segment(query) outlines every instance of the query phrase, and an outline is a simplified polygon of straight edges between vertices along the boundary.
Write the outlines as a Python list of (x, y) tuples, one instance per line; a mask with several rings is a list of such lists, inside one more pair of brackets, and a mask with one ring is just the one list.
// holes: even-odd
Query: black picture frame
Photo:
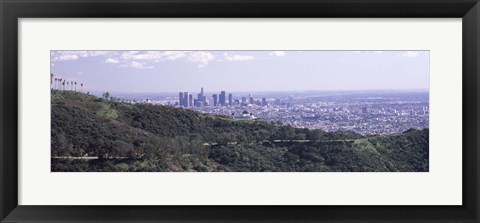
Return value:
[[(480, 6), (477, 0), (221, 0), (120, 0), (116, 1), (100, 0), (0, 0), (0, 13), (1, 17), (0, 88), (0, 216), (1, 222), (388, 222), (479, 222), (479, 217), (479, 130), (479, 112)], [(30, 206), (18, 205), (18, 85), (18, 18), (73, 18), (75, 17), (96, 18), (169, 17), (204, 17), (221, 18), (234, 17), (283, 18), (304, 17), (393, 18), (462, 18), (463, 64), (462, 91), (463, 127), (463, 197), (463, 205), (459, 206)]]

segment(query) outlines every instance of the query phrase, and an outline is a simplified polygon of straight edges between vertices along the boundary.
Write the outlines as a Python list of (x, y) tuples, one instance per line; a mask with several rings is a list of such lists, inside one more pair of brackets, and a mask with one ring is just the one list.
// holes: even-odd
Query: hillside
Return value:
[(146, 104), (132, 104), (110, 101), (84, 94), (68, 91), (53, 91), (51, 102), (51, 136), (52, 156), (51, 171), (227, 171), (246, 172), (271, 171), (428, 171), (428, 150), (429, 134), (428, 129), (418, 130), (412, 129), (398, 135), (364, 137), (351, 131), (330, 133), (319, 130), (300, 129), (262, 121), (241, 121), (223, 117), (204, 114), (185, 109)]

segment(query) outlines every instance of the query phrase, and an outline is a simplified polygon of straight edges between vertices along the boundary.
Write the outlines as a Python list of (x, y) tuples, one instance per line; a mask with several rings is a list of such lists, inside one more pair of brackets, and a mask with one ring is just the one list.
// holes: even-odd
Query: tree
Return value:
[(83, 92), (83, 85), (85, 84), (82, 83), (80, 84), (81, 88), (81, 92)]
[(103, 97), (107, 100), (109, 99), (110, 95), (111, 94), (107, 91), (108, 92), (103, 93)]
[(75, 93), (77, 90), (76, 89), (77, 83), (78, 82), (74, 82), (75, 86)]
[(61, 90), (62, 86), (62, 78), (58, 78), (58, 85), (57, 90)]
[(53, 89), (53, 83), (54, 75), (52, 72), (50, 77), (51, 79), (51, 89)]

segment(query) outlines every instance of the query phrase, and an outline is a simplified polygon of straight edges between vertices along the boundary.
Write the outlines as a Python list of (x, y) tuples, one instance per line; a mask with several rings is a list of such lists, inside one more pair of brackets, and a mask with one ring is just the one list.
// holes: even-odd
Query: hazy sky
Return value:
[(51, 72), (57, 77), (84, 84), (84, 91), (139, 92), (176, 92), (183, 91), (198, 92), (201, 86), (208, 92), (224, 90), (229, 92), (248, 91), (311, 90), (380, 90), (429, 89), (429, 51), (423, 51), (51, 51)]

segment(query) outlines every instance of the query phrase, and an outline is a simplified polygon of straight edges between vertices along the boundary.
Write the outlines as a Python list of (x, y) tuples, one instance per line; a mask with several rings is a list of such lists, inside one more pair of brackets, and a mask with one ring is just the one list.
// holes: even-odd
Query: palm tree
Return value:
[(51, 89), (53, 89), (53, 81), (54, 77), (53, 79), (54, 76), (52, 72), (51, 74)]
[(73, 90), (73, 81), (71, 81), (70, 86), (70, 90)]
[(83, 83), (80, 84), (81, 88), (81, 92), (83, 92)]
[(74, 89), (76, 93), (76, 90), (77, 82), (74, 82), (75, 86), (75, 89)]
[(62, 90), (65, 90), (65, 80), (63, 80), (62, 85)]

